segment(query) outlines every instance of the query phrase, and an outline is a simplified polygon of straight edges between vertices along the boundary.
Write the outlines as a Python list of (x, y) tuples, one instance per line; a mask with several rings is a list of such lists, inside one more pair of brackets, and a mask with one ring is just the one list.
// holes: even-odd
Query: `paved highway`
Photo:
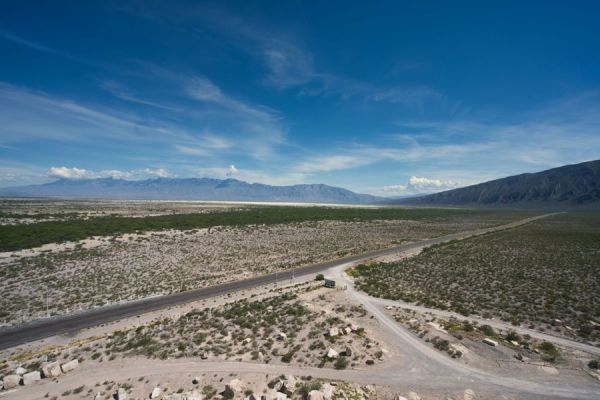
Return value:
[(274, 283), (292, 278), (293, 274), (297, 277), (323, 272), (333, 267), (347, 263), (367, 260), (376, 257), (414, 250), (433, 245), (515, 227), (553, 214), (547, 214), (495, 227), (447, 235), (436, 238), (413, 242), (389, 248), (367, 252), (359, 255), (351, 256), (332, 261), (315, 264), (290, 270), (193, 290), (157, 297), (152, 297), (126, 303), (113, 305), (89, 310), (83, 312), (43, 319), (9, 328), (5, 328), (0, 331), (0, 350), (52, 336), (71, 332), (109, 322), (165, 308), (221, 295), (262, 285)]

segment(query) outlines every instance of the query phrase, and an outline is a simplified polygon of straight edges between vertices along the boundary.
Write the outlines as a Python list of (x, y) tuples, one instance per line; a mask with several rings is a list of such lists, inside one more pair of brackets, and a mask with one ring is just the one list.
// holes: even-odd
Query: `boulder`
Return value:
[(321, 388), (321, 392), (323, 393), (323, 399), (326, 400), (331, 400), (333, 397), (335, 390), (335, 388), (329, 383), (324, 383)]
[(309, 392), (308, 395), (307, 399), (310, 400), (324, 400), (324, 397), (323, 392), (317, 390), (313, 390)]
[(475, 394), (473, 390), (471, 389), (467, 389), (464, 391), (463, 400), (473, 400), (475, 396)]
[(346, 335), (351, 333), (352, 331), (353, 330), (349, 327), (345, 327), (343, 330)]
[(12, 375), (8, 375), (3, 378), (3, 385), (5, 390), (8, 390), (14, 388), (18, 386), (21, 380), (21, 376), (19, 375), (14, 374)]
[(201, 359), (206, 360), (208, 357), (208, 353), (206, 351), (202, 351), (200, 355)]
[(15, 374), (23, 376), (21, 375), (24, 375), (28, 371), (24, 368), (20, 366), (17, 369), (16, 367)]
[(225, 389), (222, 393), (224, 397), (229, 398), (240, 398), (244, 391), (245, 387), (242, 381), (238, 379), (232, 379), (227, 385), (226, 383)]
[(291, 397), (295, 389), (295, 385), (290, 384), (290, 382), (285, 381), (281, 383), (281, 384), (277, 391)]
[(353, 324), (352, 324), (349, 326), (352, 332), (354, 332), (358, 330), (360, 328), (357, 325)]
[(162, 392), (161, 388), (157, 387), (155, 387), (152, 391), (150, 395), (150, 399), (155, 399), (159, 397), (160, 396)]
[(200, 383), (200, 379), (199, 377), (195, 377), (192, 379), (192, 383), (195, 385), (199, 384)]
[(287, 374), (285, 375), (284, 376), (284, 380), (292, 386), (295, 386), (297, 381), (297, 380), (294, 375)]
[(339, 334), (339, 329), (336, 327), (331, 327), (328, 332), (328, 336), (332, 337), (340, 335)]
[(326, 356), (330, 359), (334, 359), (338, 358), (339, 354), (338, 352), (331, 348), (329, 348), (329, 349)]
[(73, 370), (78, 367), (79, 363), (80, 362), (76, 359), (75, 359), (61, 365), (62, 372), (65, 373), (69, 372), (69, 371)]
[(126, 390), (123, 388), (118, 388), (116, 398), (116, 400), (127, 400), (128, 396)]
[(200, 392), (196, 390), (192, 390), (192, 391), (186, 393), (185, 396), (185, 400), (203, 400), (203, 396)]
[(42, 364), (42, 372), (45, 378), (53, 378), (58, 376), (62, 373), (60, 365), (57, 361), (53, 362), (49, 362)]
[(344, 356), (347, 357), (351, 357), (352, 355), (352, 349), (350, 347), (346, 347), (343, 353)]
[(407, 397), (407, 400), (421, 400), (420, 396), (415, 392), (412, 392), (412, 391), (408, 393), (406, 397)]
[(42, 379), (40, 371), (33, 371), (23, 375), (23, 385), (30, 385)]
[(274, 398), (274, 400), (287, 400), (288, 397), (287, 396), (285, 393), (277, 392), (276, 391)]
[(285, 340), (283, 341), (287, 340), (287, 334), (286, 334), (283, 332), (278, 332), (276, 336), (278, 340)]

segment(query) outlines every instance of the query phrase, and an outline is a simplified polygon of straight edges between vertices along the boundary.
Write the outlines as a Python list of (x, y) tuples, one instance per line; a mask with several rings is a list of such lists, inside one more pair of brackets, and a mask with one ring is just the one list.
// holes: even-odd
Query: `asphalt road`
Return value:
[(366, 260), (373, 258), (417, 249), (450, 241), (515, 227), (552, 214), (544, 215), (513, 222), (506, 225), (453, 234), (369, 252), (332, 261), (315, 264), (290, 270), (193, 290), (157, 297), (146, 298), (135, 301), (98, 308), (76, 313), (39, 320), (13, 327), (2, 329), (0, 333), (0, 350), (60, 334), (65, 334), (86, 328), (174, 306), (268, 284), (274, 284), (278, 281), (290, 280), (293, 276), (298, 277), (322, 272), (341, 264)]

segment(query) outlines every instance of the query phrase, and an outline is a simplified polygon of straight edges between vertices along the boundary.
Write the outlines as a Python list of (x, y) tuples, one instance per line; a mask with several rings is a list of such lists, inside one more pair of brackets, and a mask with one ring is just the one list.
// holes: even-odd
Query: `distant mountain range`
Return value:
[(467, 206), (600, 206), (600, 160), (596, 160), (552, 169), (537, 173), (525, 173), (461, 188), (423, 196), (391, 199), (356, 193), (346, 189), (320, 184), (306, 184), (286, 186), (274, 186), (256, 183), (252, 184), (234, 179), (188, 178), (161, 178), (137, 181), (108, 178), (94, 179), (60, 179), (50, 183), (0, 189), (0, 197), (42, 197), (88, 199), (159, 200), (247, 201), (352, 204), (452, 205)]
[(425, 205), (472, 205), (495, 206), (505, 205), (518, 206), (579, 206), (600, 205), (600, 160), (564, 166), (536, 173), (527, 173), (508, 177), (466, 187), (414, 198), (398, 200), (396, 204)]
[(191, 178), (187, 179), (163, 178), (136, 181), (108, 178), (99, 179), (60, 179), (50, 183), (0, 189), (0, 196), (7, 197), (43, 197), (89, 199), (164, 200), (244, 201), (277, 202), (327, 203), (346, 204), (366, 204), (380, 202), (382, 198), (364, 194), (358, 194), (345, 189), (321, 184), (307, 184), (287, 186), (273, 186), (255, 183), (252, 184), (234, 179)]

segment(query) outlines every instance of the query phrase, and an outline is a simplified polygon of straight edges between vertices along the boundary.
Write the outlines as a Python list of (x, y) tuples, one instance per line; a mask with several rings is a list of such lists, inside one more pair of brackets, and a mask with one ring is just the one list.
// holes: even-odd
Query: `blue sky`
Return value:
[(368, 193), (391, 196), (438, 191), (510, 175), (600, 158), (600, 5), (596, 2), (495, 2), (392, 1), (375, 3), (326, 1), (214, 2), (156, 1), (38, 2), (1, 2), (0, 13), (0, 187), (45, 182), (61, 177), (75, 179), (113, 176), (131, 180), (158, 177), (226, 177), (271, 184), (326, 183)]

